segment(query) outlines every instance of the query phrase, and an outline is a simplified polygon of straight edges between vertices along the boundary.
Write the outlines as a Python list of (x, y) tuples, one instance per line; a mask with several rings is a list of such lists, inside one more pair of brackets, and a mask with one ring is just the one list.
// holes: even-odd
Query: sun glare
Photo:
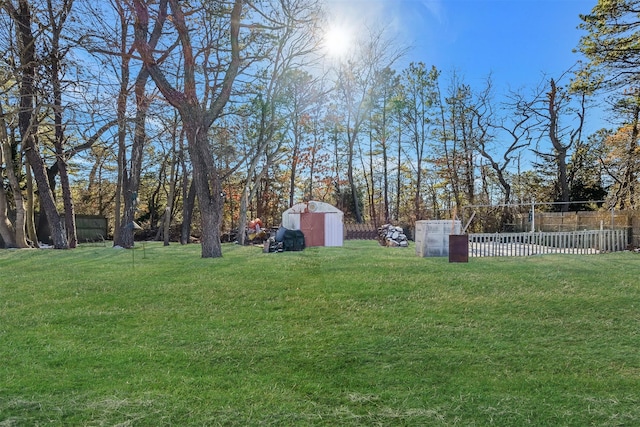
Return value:
[(325, 33), (324, 40), (324, 49), (327, 55), (334, 58), (340, 58), (346, 55), (351, 47), (352, 40), (349, 31), (345, 28), (333, 26)]

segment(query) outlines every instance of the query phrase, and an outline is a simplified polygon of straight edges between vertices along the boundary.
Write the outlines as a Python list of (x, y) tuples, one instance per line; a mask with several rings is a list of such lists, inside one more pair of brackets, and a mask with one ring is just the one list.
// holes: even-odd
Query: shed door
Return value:
[(316, 246), (325, 246), (325, 213), (315, 213), (307, 212), (305, 213), (301, 213), (300, 218), (300, 229), (303, 233), (305, 237), (305, 246), (309, 247)]
[(344, 227), (342, 221), (342, 216), (336, 213), (327, 212), (325, 215), (325, 246), (343, 246), (343, 241)]

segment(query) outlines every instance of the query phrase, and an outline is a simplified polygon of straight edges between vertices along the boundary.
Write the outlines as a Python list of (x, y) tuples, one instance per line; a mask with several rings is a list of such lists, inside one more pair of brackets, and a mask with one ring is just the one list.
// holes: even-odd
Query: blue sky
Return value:
[(497, 90), (535, 88), (545, 76), (557, 78), (580, 59), (579, 54), (573, 52), (583, 32), (576, 28), (580, 23), (579, 14), (589, 13), (598, 0), (325, 0), (334, 19), (358, 32), (362, 25), (388, 25), (390, 34), (397, 36), (401, 43), (413, 45), (402, 65), (419, 60), (429, 65), (434, 65), (445, 73), (455, 70), (473, 87), (476, 83), (481, 84), (491, 72)]
[[(583, 57), (575, 51), (583, 32), (577, 28), (581, 21), (579, 15), (589, 13), (598, 0), (324, 0), (336, 24), (346, 27), (357, 34), (368, 26), (387, 25), (389, 35), (396, 37), (402, 46), (412, 45), (407, 55), (395, 68), (402, 69), (411, 62), (423, 61), (427, 66), (435, 65), (443, 74), (444, 85), (453, 71), (476, 92), (484, 89), (487, 77), (491, 75), (496, 100), (502, 100), (512, 90), (529, 97), (551, 78), (563, 85), (569, 83), (570, 76), (560, 77)], [(584, 130), (584, 137), (607, 125), (603, 111), (597, 107), (592, 107), (587, 112)], [(501, 152), (502, 139), (498, 135), (494, 149)], [(565, 125), (576, 118), (571, 115), (561, 119)], [(549, 144), (548, 140), (543, 138), (540, 144)], [(531, 151), (524, 150), (532, 157)]]

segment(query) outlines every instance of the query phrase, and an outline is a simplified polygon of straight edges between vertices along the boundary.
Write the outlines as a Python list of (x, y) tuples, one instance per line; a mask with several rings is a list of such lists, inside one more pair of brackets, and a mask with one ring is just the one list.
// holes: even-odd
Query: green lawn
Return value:
[(410, 249), (382, 248), (375, 242), (347, 242), (343, 248), (312, 248), (296, 253), (264, 254), (258, 247), (225, 246), (223, 259), (200, 259), (200, 247), (147, 243), (133, 251), (88, 245), (72, 251), (36, 250), (0, 250), (0, 426), (68, 425), (113, 426), (320, 425), (324, 426), (521, 425), (622, 426), (640, 425), (640, 254), (626, 253), (583, 256), (564, 255), (521, 258), (472, 258), (467, 264), (450, 264), (446, 258), (420, 258)]

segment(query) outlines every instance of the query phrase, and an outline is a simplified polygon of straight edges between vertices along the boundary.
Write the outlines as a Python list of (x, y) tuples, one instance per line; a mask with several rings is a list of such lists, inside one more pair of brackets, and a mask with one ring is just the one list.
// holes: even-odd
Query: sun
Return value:
[(323, 41), (323, 47), (327, 56), (338, 59), (343, 57), (348, 53), (352, 46), (352, 37), (350, 32), (346, 27), (338, 26), (332, 26), (325, 33)]

